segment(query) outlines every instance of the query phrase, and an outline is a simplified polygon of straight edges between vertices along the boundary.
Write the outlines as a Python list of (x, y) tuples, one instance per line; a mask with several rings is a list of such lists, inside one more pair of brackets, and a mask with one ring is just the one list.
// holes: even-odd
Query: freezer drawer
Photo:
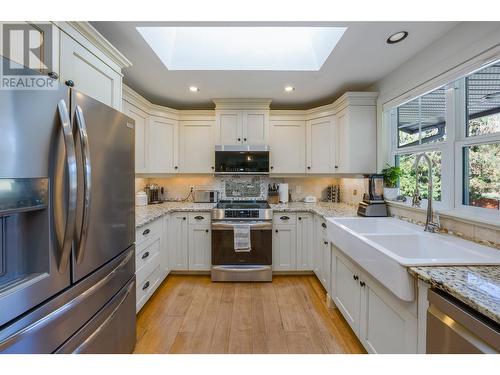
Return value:
[[(25, 316), (0, 330), (0, 353), (52, 353), (78, 331), (120, 292), (127, 283), (134, 277), (135, 269), (135, 249), (132, 245), (128, 250), (124, 252), (103, 267), (60, 295), (39, 307)], [(135, 313), (133, 305), (131, 311)]]
[(429, 289), (428, 294), (429, 306), (427, 314), (427, 335), (426, 352), (429, 354), (463, 354), (486, 353), (499, 353), (500, 349), (500, 327), (495, 323), (482, 316), (456, 300), (442, 292)]
[(136, 340), (135, 287), (135, 277), (129, 283), (108, 302), (104, 308), (70, 339), (55, 352), (58, 354), (67, 354), (71, 353), (80, 354), (127, 354), (132, 352), (134, 348)]

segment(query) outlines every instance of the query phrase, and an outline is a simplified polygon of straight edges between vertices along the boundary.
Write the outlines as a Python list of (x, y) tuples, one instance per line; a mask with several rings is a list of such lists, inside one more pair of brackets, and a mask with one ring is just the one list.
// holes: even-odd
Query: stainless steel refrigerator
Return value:
[(134, 121), (121, 113), (73, 89), (62, 85), (52, 90), (0, 91), (0, 353), (127, 353), (133, 350), (135, 343), (135, 306)]

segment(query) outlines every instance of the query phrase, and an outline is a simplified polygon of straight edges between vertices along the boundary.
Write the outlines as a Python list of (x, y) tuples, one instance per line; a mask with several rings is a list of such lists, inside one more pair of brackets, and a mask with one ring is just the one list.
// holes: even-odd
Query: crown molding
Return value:
[(153, 104), (129, 87), (127, 85), (123, 84), (122, 98), (129, 103), (141, 109), (148, 114), (154, 116), (160, 116), (178, 120), (180, 116), (181, 111), (179, 110)]
[(262, 98), (218, 98), (213, 100), (216, 106), (216, 110), (227, 109), (262, 109), (269, 110), (272, 99)]
[(91, 25), (87, 22), (75, 21), (68, 21), (66, 22), (57, 22), (56, 25), (62, 29), (65, 30), (64, 24), (68, 25), (74, 29), (100, 50), (109, 58), (122, 69), (132, 66), (132, 63), (100, 33)]

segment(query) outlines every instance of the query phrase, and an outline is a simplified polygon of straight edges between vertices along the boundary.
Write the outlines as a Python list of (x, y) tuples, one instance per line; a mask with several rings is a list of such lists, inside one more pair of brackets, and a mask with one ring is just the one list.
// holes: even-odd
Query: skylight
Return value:
[(169, 70), (245, 70), (318, 71), (322, 66), (346, 30), (344, 27), (137, 27), (138, 31)]

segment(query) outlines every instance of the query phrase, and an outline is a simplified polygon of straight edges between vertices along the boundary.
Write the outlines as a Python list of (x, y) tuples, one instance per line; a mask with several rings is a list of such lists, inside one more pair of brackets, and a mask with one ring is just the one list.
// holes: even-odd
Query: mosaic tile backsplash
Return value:
[(260, 177), (246, 178), (239, 178), (233, 177), (231, 178), (227, 178), (224, 180), (222, 182), (223, 189), (222, 196), (228, 199), (242, 199), (246, 198), (251, 199), (266, 199), (266, 192), (262, 190), (262, 186), (267, 186), (262, 182)]

